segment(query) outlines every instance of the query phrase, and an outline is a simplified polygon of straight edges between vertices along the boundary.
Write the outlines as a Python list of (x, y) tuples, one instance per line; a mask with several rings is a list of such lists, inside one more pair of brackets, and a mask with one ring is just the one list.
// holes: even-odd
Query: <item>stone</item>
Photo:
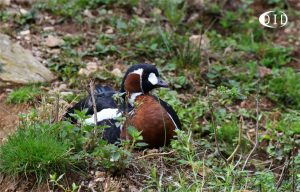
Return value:
[(83, 15), (89, 18), (94, 18), (94, 17), (90, 10), (89, 9), (85, 9), (83, 13)]
[(78, 74), (81, 75), (89, 76), (90, 74), (96, 72), (99, 68), (98, 64), (95, 62), (88, 62), (86, 68), (82, 68), (80, 69), (79, 70)]
[(200, 35), (193, 35), (189, 37), (189, 39), (190, 43), (194, 46), (192, 47), (197, 49), (200, 45), (200, 48), (201, 50), (205, 50), (210, 48), (210, 41), (208, 37), (204, 34)]
[(187, 22), (189, 24), (196, 22), (200, 17), (200, 14), (198, 13), (193, 13), (189, 18)]
[(159, 15), (163, 12), (158, 8), (153, 8), (152, 11), (153, 14), (155, 15)]
[(113, 34), (114, 33), (114, 29), (112, 27), (108, 27), (108, 29), (104, 32), (107, 34)]
[(25, 9), (21, 8), (20, 11), (21, 15), (23, 15), (24, 16), (28, 14), (28, 11)]
[(187, 0), (187, 4), (188, 4), (192, 7), (196, 9), (203, 9), (205, 6), (205, 1), (203, 0)]
[(64, 42), (63, 40), (57, 37), (50, 35), (45, 39), (45, 43), (44, 43), (47, 47), (52, 48), (58, 47), (62, 45)]
[(60, 92), (61, 96), (64, 96), (62, 97), (66, 96), (73, 95), (73, 92), (69, 91), (62, 91), (64, 92)]
[(49, 69), (48, 69), (35, 58), (30, 51), (25, 49), (20, 45), (11, 41), (9, 36), (0, 33), (0, 86), (4, 86), (12, 84), (23, 84), (43, 82), (49, 82), (55, 79), (55, 76), (51, 73)]
[(0, 0), (0, 7), (3, 6), (9, 6), (11, 2), (10, 0)]
[(260, 66), (258, 68), (259, 75), (260, 77), (264, 77), (272, 74), (272, 70), (266, 67)]
[(56, 29), (52, 26), (46, 26), (48, 27), (44, 27), (43, 30), (43, 31), (47, 32), (50, 31), (54, 31)]
[(132, 192), (139, 192), (141, 190), (138, 190), (135, 186), (131, 185), (129, 185), (129, 191)]
[(20, 34), (21, 36), (25, 36), (30, 35), (30, 30), (23, 30), (25, 31), (21, 31)]
[(38, 0), (14, 0), (15, 3), (19, 4), (23, 4), (30, 5), (37, 1)]
[(118, 77), (122, 77), (123, 75), (120, 69), (118, 68), (116, 68), (111, 71), (111, 72), (114, 76)]

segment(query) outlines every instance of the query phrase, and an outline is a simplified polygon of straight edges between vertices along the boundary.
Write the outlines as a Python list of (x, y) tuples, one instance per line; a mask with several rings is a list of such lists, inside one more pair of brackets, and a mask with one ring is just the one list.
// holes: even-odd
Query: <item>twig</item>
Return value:
[(172, 151), (160, 153), (153, 153), (149, 154), (139, 157), (136, 158), (136, 160), (140, 160), (141, 159), (150, 157), (154, 156), (158, 156), (169, 155), (175, 152), (173, 149)]
[(78, 188), (77, 192), (80, 192), (81, 191), (82, 185), (80, 184)]
[(1, 177), (0, 182), (1, 185), (4, 180), (5, 176), (3, 175), (1, 175), (0, 179)]
[(238, 160), (234, 166), (233, 170), (237, 167), (242, 159), (242, 155), (241, 154)]
[[(211, 107), (210, 102), (209, 105), (209, 110), (211, 114), (211, 120), (214, 131), (215, 146), (216, 144), (218, 154), (219, 154), (224, 161), (227, 166), (228, 164), (226, 157), (224, 156), (223, 155), (220, 150), (219, 143), (217, 135), (217, 127), (214, 117), (214, 113)], [(206, 86), (206, 92), (208, 98), (209, 96), (209, 92)]]
[(202, 162), (203, 176), (201, 186), (201, 192), (202, 192), (205, 184), (205, 181), (206, 177), (205, 179), (206, 174), (205, 163), (205, 161), (207, 150), (205, 150)]
[(294, 137), (293, 141), (292, 154), (292, 186), (293, 192), (295, 192), (295, 186), (296, 188), (295, 183), (295, 160), (294, 162), (295, 154), (294, 155), (295, 150), (294, 152), (295, 146), (294, 147), (295, 143), (295, 134)]
[(291, 155), (289, 155), (289, 156), (285, 158), (284, 168), (283, 166), (279, 179), (276, 184), (276, 189), (278, 190), (281, 185), (285, 174), (288, 169), (289, 163), (290, 161), (289, 160)]
[(231, 161), (234, 157), (240, 147), (241, 143), (242, 131), (244, 124), (243, 116), (240, 117), (240, 121), (239, 132), (238, 143), (236, 147), (232, 153), (227, 159), (227, 162)]
[(92, 100), (94, 115), (94, 124), (93, 137), (92, 141), (96, 141), (94, 140), (96, 139), (98, 135), (97, 134), (97, 110), (96, 103), (94, 95), (94, 91), (95, 87), (94, 88), (94, 83), (92, 80), (90, 83), (90, 93)]
[(255, 144), (247, 157), (242, 168), (242, 172), (243, 171), (249, 160), (249, 159), (254, 152), (257, 148), (259, 144), (258, 137), (259, 121), (259, 102), (258, 95), (257, 93), (256, 100), (256, 120), (255, 135)]
[(209, 109), (211, 113), (211, 119), (214, 130), (214, 134), (215, 144), (217, 148), (217, 151), (218, 153), (224, 161), (227, 166), (228, 164), (228, 162), (225, 156), (221, 153), (219, 145), (219, 143), (217, 135), (217, 126), (215, 122), (213, 110), (212, 110), (210, 106)]
[(248, 132), (245, 134), (248, 136), (243, 138), (247, 139), (254, 147), (255, 144), (256, 143), (252, 141), (250, 136)]
[(59, 118), (59, 102), (60, 96), (59, 98), (59, 93), (57, 93), (56, 96), (55, 104), (54, 119), (52, 120), (53, 124), (54, 122), (58, 122)]

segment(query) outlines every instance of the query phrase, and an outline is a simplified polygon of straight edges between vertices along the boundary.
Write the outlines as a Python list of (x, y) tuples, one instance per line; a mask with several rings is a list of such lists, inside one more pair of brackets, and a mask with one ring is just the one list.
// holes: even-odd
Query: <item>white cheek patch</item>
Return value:
[[(116, 108), (108, 108), (104, 109), (99, 112), (97, 112), (97, 120), (98, 122), (101, 121), (109, 119), (114, 119), (121, 116), (123, 114)], [(91, 115), (93, 116), (89, 118), (84, 121), (86, 124), (90, 125), (94, 124), (94, 115)]]
[(154, 73), (150, 73), (150, 75), (148, 77), (148, 81), (151, 82), (152, 85), (156, 85), (158, 83), (158, 79), (156, 75)]

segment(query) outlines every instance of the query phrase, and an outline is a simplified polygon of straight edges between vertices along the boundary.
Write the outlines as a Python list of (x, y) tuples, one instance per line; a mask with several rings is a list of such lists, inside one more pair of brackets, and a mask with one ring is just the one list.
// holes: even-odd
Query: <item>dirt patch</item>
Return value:
[(2, 143), (6, 136), (15, 130), (19, 122), (19, 114), (23, 113), (27, 113), (31, 107), (27, 104), (9, 104), (5, 103), (6, 94), (0, 94), (0, 144)]
[(48, 186), (47, 183), (37, 184), (32, 184), (36, 182), (33, 182), (29, 180), (14, 178), (10, 178), (3, 175), (0, 175), (0, 189), (6, 192), (10, 192), (14, 191), (25, 192), (29, 191), (40, 192), (50, 191)]

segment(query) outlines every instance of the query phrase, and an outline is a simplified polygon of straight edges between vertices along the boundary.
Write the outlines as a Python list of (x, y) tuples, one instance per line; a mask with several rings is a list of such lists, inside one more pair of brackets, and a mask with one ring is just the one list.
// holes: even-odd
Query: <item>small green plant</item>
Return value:
[(274, 77), (269, 80), (267, 85), (268, 95), (272, 100), (281, 102), (286, 105), (288, 105), (293, 108), (298, 109), (300, 108), (300, 83), (299, 85), (300, 79), (300, 75), (290, 68), (285, 68), (283, 69), (275, 72)]
[(230, 120), (232, 121), (222, 123), (222, 124), (218, 130), (218, 134), (217, 132), (219, 138), (227, 143), (232, 144), (230, 145), (234, 144), (235, 139), (238, 137), (238, 133), (239, 127), (237, 126), (239, 126), (236, 120)]
[[(284, 113), (281, 118), (277, 121), (272, 121), (268, 120), (267, 123), (267, 127), (268, 133), (261, 138), (269, 142), (268, 146), (266, 150), (267, 151), (269, 155), (278, 160), (282, 160), (290, 154), (294, 146), (295, 147), (299, 147), (299, 143), (295, 137), (296, 135), (300, 134), (300, 115), (298, 111), (296, 110), (289, 110), (289, 113)], [(277, 136), (280, 135), (280, 137)]]
[(4, 11), (0, 11), (0, 21), (6, 22), (9, 21), (10, 15), (8, 12)]
[(20, 16), (16, 16), (15, 19), (15, 20), (19, 25), (23, 25), (35, 22), (36, 18), (36, 10), (33, 9), (31, 10), (27, 13), (25, 14), (21, 14)]
[(141, 133), (133, 127), (129, 125), (128, 129), (128, 133), (131, 138), (130, 140), (122, 140), (119, 146), (117, 146), (113, 144), (107, 144), (107, 142), (103, 140), (99, 141), (98, 145), (95, 149), (93, 153), (94, 158), (95, 156), (94, 162), (101, 165), (108, 170), (114, 174), (119, 174), (123, 172), (128, 167), (132, 160), (132, 151), (136, 148), (144, 147), (148, 144), (141, 142), (143, 138), (142, 139)]
[(50, 182), (54, 184), (53, 185), (59, 188), (65, 192), (76, 192), (78, 190), (79, 186), (78, 186), (74, 183), (73, 182), (71, 188), (67, 187), (65, 187), (61, 184), (59, 182), (64, 176), (66, 174), (63, 174), (58, 177), (57, 178), (57, 174), (55, 172), (54, 174), (50, 174), (49, 179), (50, 177)]
[(178, 27), (179, 24), (183, 21), (186, 9), (185, 2), (186, 1), (180, 0), (160, 0), (158, 4), (164, 12), (165, 15), (169, 21), (174, 27)]
[(122, 173), (129, 165), (132, 159), (132, 154), (128, 151), (125, 149), (121, 147), (119, 147), (113, 144), (107, 144), (107, 142), (101, 141), (98, 146), (92, 154), (94, 158), (93, 160), (94, 164), (99, 164), (115, 175)]
[(42, 94), (42, 91), (36, 86), (38, 85), (32, 85), (28, 86), (22, 87), (21, 88), (14, 90), (9, 94), (6, 100), (6, 102), (14, 104), (23, 103), (31, 102), (35, 100), (36, 98)]
[(175, 62), (176, 63), (178, 67), (198, 67), (200, 66), (201, 56), (201, 49), (200, 45), (198, 46), (194, 46), (191, 42), (187, 40), (186, 43), (180, 43), (178, 48), (174, 48), (176, 49), (176, 56), (173, 62)]

